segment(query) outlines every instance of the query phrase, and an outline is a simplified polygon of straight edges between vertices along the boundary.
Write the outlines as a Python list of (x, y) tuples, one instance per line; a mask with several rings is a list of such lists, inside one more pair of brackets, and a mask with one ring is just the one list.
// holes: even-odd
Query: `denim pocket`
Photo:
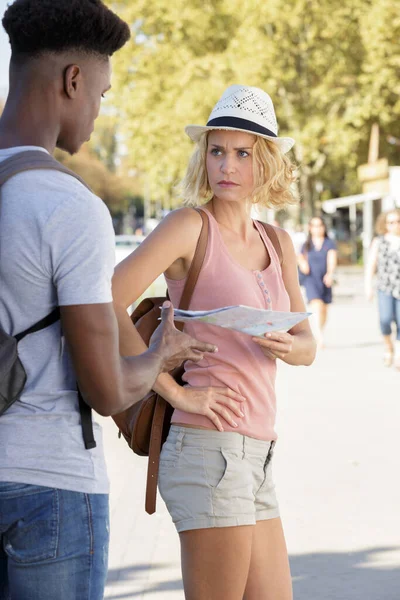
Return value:
[(32, 493), (32, 485), (20, 483), (8, 482), (0, 482), (0, 497), (7, 498), (7, 496), (14, 497), (15, 493), (20, 493), (26, 491), (27, 495)]
[(4, 548), (8, 556), (19, 563), (28, 564), (54, 559), (57, 555), (59, 535), (59, 503), (58, 490), (45, 488), (35, 492), (24, 498), (27, 507), (24, 513), (24, 518), (18, 521), (4, 534), (5, 542)]

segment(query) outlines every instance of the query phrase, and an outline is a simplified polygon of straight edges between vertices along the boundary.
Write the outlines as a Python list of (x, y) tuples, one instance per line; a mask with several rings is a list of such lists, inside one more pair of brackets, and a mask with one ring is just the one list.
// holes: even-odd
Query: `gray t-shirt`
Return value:
[[(115, 240), (110, 213), (102, 201), (71, 176), (53, 170), (34, 170), (16, 175), (1, 187), (0, 208), (0, 322), (4, 331), (14, 335), (25, 330), (47, 315), (57, 306), (105, 303), (112, 302), (111, 286), (115, 257)], [(86, 493), (108, 493), (109, 487), (104, 458), (100, 425), (94, 423), (94, 430), (97, 447), (86, 451), (83, 441), (74, 369), (58, 322), (48, 328), (26, 337), (19, 344), (19, 354), (27, 373), (27, 382), (20, 400), (0, 417), (0, 481), (14, 482), (52, 487)], [(34, 147), (20, 147), (0, 150), (0, 161), (24, 150), (46, 150)]]

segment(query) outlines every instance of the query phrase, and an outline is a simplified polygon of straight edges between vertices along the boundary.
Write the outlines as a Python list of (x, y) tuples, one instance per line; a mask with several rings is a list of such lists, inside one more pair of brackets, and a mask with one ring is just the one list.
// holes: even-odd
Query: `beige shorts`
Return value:
[(253, 525), (258, 521), (279, 517), (279, 510), (272, 478), (271, 461), (275, 442), (262, 441), (236, 433), (187, 428), (173, 425), (161, 453), (159, 476), (159, 490), (178, 531), (208, 528)]

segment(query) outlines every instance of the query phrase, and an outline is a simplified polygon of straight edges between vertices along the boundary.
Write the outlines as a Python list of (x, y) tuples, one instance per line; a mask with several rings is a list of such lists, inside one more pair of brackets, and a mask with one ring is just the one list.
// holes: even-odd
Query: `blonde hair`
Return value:
[[(267, 207), (280, 208), (288, 204), (293, 204), (297, 202), (290, 187), (296, 180), (296, 167), (277, 145), (264, 138), (256, 136), (256, 141), (253, 147), (253, 168), (255, 187), (250, 200), (254, 204), (259, 204)], [(205, 132), (197, 143), (189, 162), (186, 174), (180, 185), (180, 192), (186, 206), (198, 206), (206, 203), (214, 196), (207, 178), (206, 159), (208, 144), (208, 138), (209, 132)]]
[(387, 211), (380, 213), (376, 220), (375, 227), (375, 231), (377, 235), (385, 235), (387, 232), (386, 220), (389, 215), (394, 214), (398, 216), (399, 219), (400, 217), (400, 208), (394, 208)]

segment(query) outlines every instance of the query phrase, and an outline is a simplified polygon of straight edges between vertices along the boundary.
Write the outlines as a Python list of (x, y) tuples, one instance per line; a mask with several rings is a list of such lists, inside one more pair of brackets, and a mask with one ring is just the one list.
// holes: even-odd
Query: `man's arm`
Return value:
[(80, 389), (87, 403), (104, 416), (115, 414), (124, 410), (145, 396), (161, 371), (171, 370), (186, 360), (200, 361), (203, 352), (216, 350), (213, 345), (198, 342), (189, 336), (176, 330), (173, 323), (172, 307), (163, 311), (161, 324), (151, 341), (150, 348), (139, 356), (120, 356), (118, 325), (112, 302), (111, 280), (114, 269), (114, 247), (115, 239), (110, 216), (107, 209), (99, 199), (78, 187), (75, 195), (68, 194), (51, 216), (44, 231), (42, 253), (44, 270), (51, 276), (57, 291), (63, 329), (71, 354)]
[(215, 351), (215, 346), (196, 340), (176, 330), (173, 324), (173, 310), (171, 305), (162, 311), (162, 323), (148, 350), (139, 356), (123, 357), (119, 355), (118, 326), (112, 303), (100, 304), (61, 306), (62, 328), (68, 344), (81, 392), (86, 402), (102, 416), (110, 416), (121, 412), (144, 397), (151, 389), (157, 377), (162, 371), (171, 369), (185, 360), (200, 361), (203, 357), (203, 352)]

